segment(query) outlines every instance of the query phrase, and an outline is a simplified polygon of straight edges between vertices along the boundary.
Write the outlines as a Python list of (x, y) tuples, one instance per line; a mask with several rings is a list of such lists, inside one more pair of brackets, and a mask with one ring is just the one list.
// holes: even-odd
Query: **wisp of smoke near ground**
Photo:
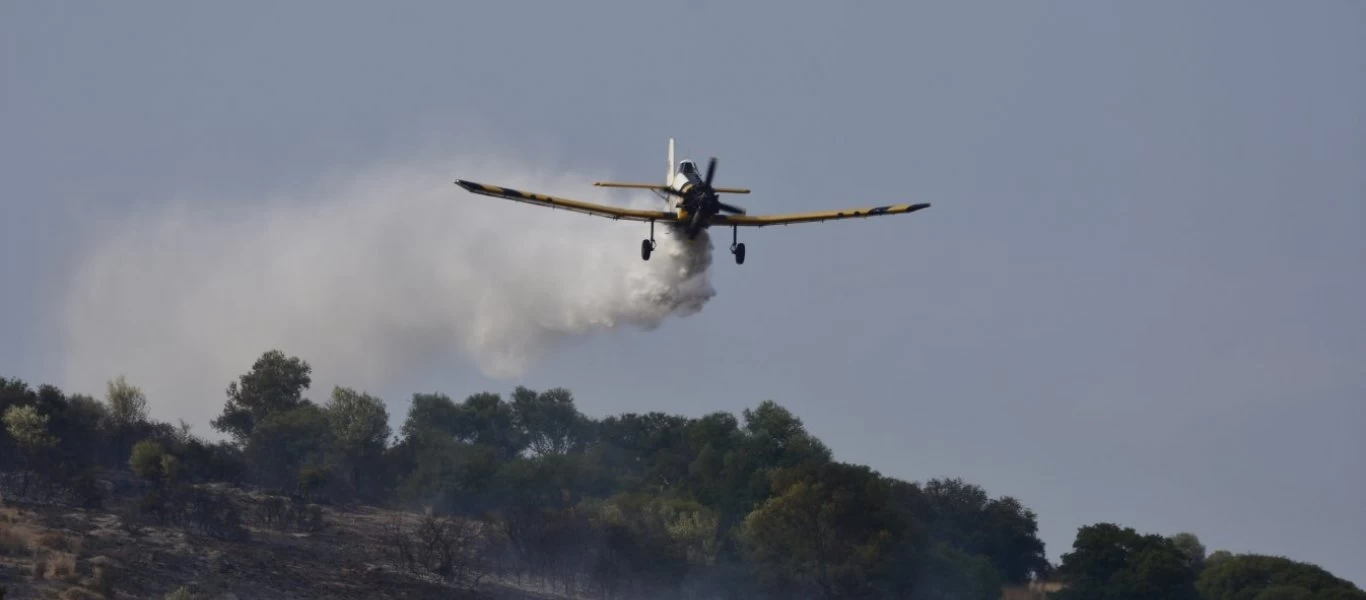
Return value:
[[(479, 158), (425, 161), (350, 172), (303, 189), (259, 197), (170, 202), (162, 210), (101, 227), (89, 251), (71, 276), (65, 308), (67, 384), (75, 391), (101, 394), (106, 380), (122, 373), (147, 392), (153, 412), (205, 421), (222, 408), (224, 388), (265, 350), (275, 348), (310, 361), (318, 381), (361, 387), (381, 385), (436, 358), (461, 353), (491, 377), (517, 377), (566, 340), (631, 327), (653, 329), (667, 319), (697, 313), (714, 294), (707, 275), (712, 249), (706, 234), (691, 243), (656, 228), (657, 249), (647, 263), (638, 252), (649, 227), (470, 194), (452, 183), (456, 177), (593, 201), (658, 208), (664, 203), (648, 193), (629, 199), (590, 185), (595, 178), (571, 173), (548, 173), (509, 161)], [(327, 391), (316, 385), (310, 395), (319, 401)]]

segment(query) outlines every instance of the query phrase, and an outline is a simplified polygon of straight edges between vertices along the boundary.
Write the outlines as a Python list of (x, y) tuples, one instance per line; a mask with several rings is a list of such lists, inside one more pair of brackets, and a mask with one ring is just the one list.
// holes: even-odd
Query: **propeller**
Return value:
[[(718, 194), (712, 189), (712, 183), (717, 164), (717, 157), (711, 157), (708, 166), (704, 181), (705, 186), (711, 194), (714, 201)], [(745, 209), (715, 200), (719, 210), (735, 214), (745, 214)]]
[[(746, 214), (746, 210), (740, 207), (721, 202), (717, 198), (718, 194), (711, 185), (714, 177), (717, 165), (717, 157), (710, 157), (702, 187), (707, 195), (715, 204), (720, 211), (736, 214)], [(685, 197), (687, 195), (672, 189), (667, 189), (666, 193), (681, 197)]]
[(735, 214), (746, 214), (745, 209), (732, 205), (718, 201), (717, 205), (721, 211), (729, 212)]

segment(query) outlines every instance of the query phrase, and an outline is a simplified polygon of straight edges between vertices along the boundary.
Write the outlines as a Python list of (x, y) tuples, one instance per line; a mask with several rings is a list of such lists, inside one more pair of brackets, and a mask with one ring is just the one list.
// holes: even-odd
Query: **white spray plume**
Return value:
[[(152, 414), (204, 423), (222, 408), (224, 387), (272, 347), (309, 361), (315, 367), (314, 397), (327, 393), (316, 386), (320, 379), (355, 386), (379, 386), (454, 350), (462, 352), (490, 377), (518, 377), (563, 341), (631, 326), (652, 330), (668, 318), (695, 314), (715, 294), (707, 278), (712, 243), (705, 233), (690, 243), (656, 226), (657, 249), (648, 262), (638, 252), (649, 225), (541, 208), (468, 193), (452, 183), (457, 178), (601, 202), (619, 203), (584, 176), (546, 172), (485, 157), (373, 168), (290, 195), (178, 203), (158, 214), (103, 228), (72, 277), (65, 308), (67, 386), (99, 394), (106, 380), (122, 373), (148, 393)], [(664, 203), (652, 196), (636, 198), (632, 205), (659, 209)]]

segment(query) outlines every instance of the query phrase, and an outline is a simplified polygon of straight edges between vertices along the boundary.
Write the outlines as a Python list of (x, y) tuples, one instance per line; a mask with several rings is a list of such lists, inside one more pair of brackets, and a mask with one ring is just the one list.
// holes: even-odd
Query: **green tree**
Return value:
[(181, 465), (179, 459), (171, 453), (159, 442), (152, 440), (142, 440), (134, 445), (129, 460), (129, 465), (134, 474), (141, 478), (154, 483), (159, 486), (174, 483), (181, 474)]
[(1173, 543), (1186, 557), (1188, 566), (1198, 575), (1203, 569), (1205, 565), (1206, 549), (1195, 534), (1187, 532), (1182, 532), (1169, 537)]
[(970, 555), (983, 555), (988, 557), (1004, 579), (1017, 584), (1046, 572), (1049, 567), (1043, 543), (1037, 536), (1037, 516), (1014, 498), (1007, 496), (992, 500), (983, 488), (957, 478), (928, 480), (914, 501), (920, 504), (916, 514), (926, 523), (933, 538), (962, 549)]
[(7, 434), (20, 451), (24, 459), (26, 469), (21, 479), (20, 495), (27, 494), (29, 483), (29, 471), (44, 471), (47, 463), (47, 452), (58, 444), (58, 438), (51, 434), (48, 429), (49, 416), (40, 414), (34, 406), (22, 406), (12, 405), (3, 412), (3, 420)]
[(503, 400), (498, 394), (488, 393), (480, 393), (469, 396), (458, 408), (454, 434), (463, 441), (499, 449), (503, 457), (509, 459), (518, 455), (526, 448), (527, 442), (524, 431), (517, 426), (515, 413), (511, 405)]
[(608, 586), (621, 584), (623, 580), (636, 580), (644, 589), (634, 590), (638, 594), (677, 589), (685, 575), (694, 570), (709, 565), (714, 558), (718, 533), (716, 515), (698, 503), (646, 494), (626, 493), (616, 495), (590, 508), (604, 539), (600, 556), (603, 565), (596, 571), (599, 579)]
[(744, 430), (748, 437), (746, 444), (765, 470), (795, 466), (808, 463), (829, 462), (833, 454), (826, 445), (806, 431), (801, 420), (789, 411), (771, 400), (765, 400), (754, 409), (743, 410)]
[(1203, 600), (1269, 600), (1273, 598), (1331, 598), (1343, 600), (1366, 600), (1366, 593), (1349, 581), (1337, 577), (1319, 566), (1282, 557), (1253, 554), (1236, 554), (1209, 562), (1196, 583)]
[(12, 406), (3, 413), (3, 419), (7, 434), (24, 450), (31, 453), (39, 453), (58, 444), (58, 439), (48, 431), (49, 416), (39, 414), (34, 406)]
[(605, 465), (619, 476), (627, 489), (645, 489), (658, 493), (684, 483), (693, 454), (688, 447), (686, 434), (687, 418), (655, 412), (645, 414), (630, 413), (609, 417), (598, 424), (598, 437)]
[(424, 435), (434, 433), (454, 437), (460, 429), (461, 410), (447, 395), (439, 393), (415, 393), (412, 398), (408, 414), (400, 433), (405, 441), (416, 440)]
[(519, 386), (513, 393), (512, 409), (516, 426), (524, 434), (528, 449), (534, 455), (565, 454), (576, 451), (581, 451), (589, 435), (589, 421), (575, 407), (572, 394), (564, 388), (555, 388), (541, 393)]
[[(331, 396), (324, 408), (338, 455), (337, 460), (340, 470), (344, 473), (353, 494), (363, 494), (362, 486), (374, 477), (366, 478), (366, 473), (375, 474), (383, 457), (391, 431), (388, 421), (388, 412), (382, 400), (365, 393), (342, 387), (335, 387)], [(374, 498), (375, 494), (364, 495)]]
[(244, 457), (256, 483), (285, 491), (298, 490), (300, 468), (309, 467), (325, 470), (328, 452), (333, 447), (332, 428), (327, 416), (321, 408), (310, 403), (300, 405), (293, 409), (270, 412), (255, 426), (244, 448)]
[(493, 483), (502, 463), (499, 450), (490, 446), (463, 442), (448, 436), (433, 435), (405, 439), (394, 452), (405, 465), (400, 471), (397, 493), (402, 505), (415, 508), (429, 506), (439, 513), (475, 516), (502, 505), (505, 499), (493, 492)]
[(1169, 539), (1156, 534), (1142, 535), (1132, 529), (1108, 523), (1080, 527), (1071, 552), (1064, 554), (1058, 570), (1069, 586), (1057, 595), (1061, 599), (1075, 599), (1136, 600), (1147, 599), (1196, 600), (1200, 597), (1196, 590), (1194, 572), (1189, 568), (1186, 555)]
[(773, 476), (775, 494), (747, 516), (742, 527), (742, 538), (761, 579), (775, 592), (785, 596), (802, 596), (813, 593), (822, 598), (868, 597), (886, 589), (897, 567), (894, 552), (908, 533), (908, 524), (901, 522), (889, 508), (890, 488), (887, 481), (866, 467), (830, 462), (782, 470)]
[(106, 401), (110, 418), (118, 427), (127, 427), (147, 421), (147, 398), (140, 388), (128, 383), (122, 374), (116, 378), (106, 383)]
[(911, 586), (912, 592), (908, 597), (920, 600), (996, 600), (1001, 597), (1002, 577), (990, 559), (983, 555), (973, 555), (945, 542), (939, 541), (932, 543), (922, 559), (915, 562)]
[(250, 371), (229, 384), (226, 392), (228, 397), (221, 415), (212, 422), (214, 428), (232, 435), (239, 443), (245, 443), (260, 423), (270, 414), (290, 411), (303, 405), (308, 401), (301, 395), (311, 384), (311, 365), (296, 357), (288, 357), (278, 350), (269, 350), (255, 361)]

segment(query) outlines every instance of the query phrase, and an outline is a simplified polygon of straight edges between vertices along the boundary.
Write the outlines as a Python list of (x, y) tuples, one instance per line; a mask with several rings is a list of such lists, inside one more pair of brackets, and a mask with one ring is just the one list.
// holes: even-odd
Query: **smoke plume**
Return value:
[[(690, 243), (656, 226), (657, 248), (649, 261), (641, 261), (638, 245), (648, 234), (648, 224), (621, 222), (470, 194), (452, 183), (457, 178), (614, 204), (624, 203), (591, 184), (592, 178), (571, 173), (545, 173), (527, 166), (480, 157), (381, 167), (323, 180), (305, 190), (259, 198), (228, 198), (170, 203), (159, 212), (103, 228), (71, 279), (65, 310), (67, 384), (92, 393), (102, 393), (104, 381), (121, 373), (146, 390), (153, 413), (208, 419), (221, 408), (226, 383), (245, 371), (262, 352), (273, 347), (310, 361), (318, 379), (356, 386), (381, 385), (436, 358), (461, 353), (489, 377), (520, 376), (559, 345), (574, 338), (630, 327), (652, 329), (668, 318), (695, 314), (715, 294), (707, 278), (712, 242), (704, 235)], [(659, 209), (664, 203), (647, 192), (628, 204)]]

